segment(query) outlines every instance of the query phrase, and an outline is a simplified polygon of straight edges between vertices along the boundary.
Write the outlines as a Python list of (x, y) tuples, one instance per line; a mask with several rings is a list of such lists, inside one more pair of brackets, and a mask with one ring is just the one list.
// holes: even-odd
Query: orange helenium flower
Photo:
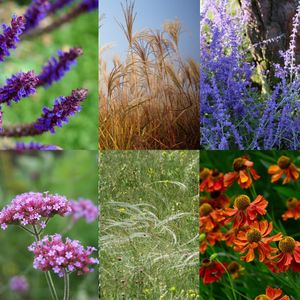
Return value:
[(233, 163), (233, 166), (234, 172), (231, 172), (224, 175), (224, 184), (225, 188), (232, 185), (234, 181), (237, 181), (240, 186), (244, 189), (246, 189), (250, 187), (252, 183), (252, 178), (255, 180), (259, 179), (260, 177), (253, 168), (254, 163), (250, 161), (247, 157), (240, 157), (236, 159), (235, 159)]
[(279, 233), (270, 237), (267, 236), (272, 232), (273, 226), (271, 222), (270, 223), (266, 220), (261, 221), (256, 221), (252, 224), (249, 227), (246, 231), (240, 231), (237, 236), (234, 242), (235, 245), (234, 250), (243, 253), (247, 253), (246, 255), (241, 257), (241, 259), (247, 262), (253, 261), (255, 258), (255, 251), (256, 249), (259, 255), (259, 259), (262, 263), (270, 254), (274, 253), (278, 250), (268, 245), (272, 242), (280, 240), (283, 234)]
[(223, 215), (218, 212), (222, 210), (214, 210), (212, 206), (208, 203), (203, 203), (199, 208), (199, 218), (200, 228), (200, 232), (205, 232), (212, 231), (218, 224), (220, 222), (224, 219)]
[(205, 253), (206, 249), (207, 249), (208, 245), (213, 246), (214, 246), (216, 242), (221, 241), (223, 238), (223, 234), (218, 228), (213, 231), (208, 232), (204, 234), (203, 238), (200, 242), (200, 252), (201, 254)]
[(199, 274), (202, 279), (204, 284), (207, 284), (215, 282), (219, 280), (226, 271), (226, 264), (218, 263), (220, 262), (211, 261), (208, 259), (204, 259), (200, 268), (199, 273)]
[(293, 238), (289, 236), (286, 236), (279, 241), (278, 247), (281, 252), (277, 255), (271, 258), (274, 260), (274, 264), (276, 264), (280, 272), (284, 272), (286, 271), (291, 267), (295, 272), (299, 272), (300, 270), (300, 243)]
[(232, 262), (227, 266), (227, 270), (229, 274), (230, 274), (233, 279), (235, 279), (239, 278), (242, 273), (245, 269), (238, 263), (234, 261)]
[(290, 158), (286, 156), (281, 156), (278, 160), (276, 165), (271, 165), (268, 170), (268, 173), (272, 175), (271, 181), (272, 183), (277, 182), (284, 174), (285, 176), (285, 180), (284, 178), (283, 184), (285, 184), (292, 180), (296, 181), (299, 177), (299, 173), (300, 169), (295, 166), (292, 162)]
[[(282, 297), (281, 297), (282, 293), (282, 290), (280, 288), (276, 288), (268, 287), (266, 289), (266, 294), (263, 294), (256, 297), (255, 300), (290, 300), (290, 297), (286, 295)], [(281, 298), (279, 298), (280, 296)]]
[(204, 168), (204, 169), (200, 171), (200, 180), (201, 184), (200, 185), (200, 190), (201, 192), (206, 191), (206, 192), (223, 191), (225, 190), (224, 185), (224, 177), (223, 173), (220, 173), (216, 170), (211, 170), (207, 168)]
[(256, 198), (252, 203), (250, 199), (247, 195), (240, 195), (235, 198), (234, 208), (228, 208), (224, 210), (224, 215), (230, 218), (226, 219), (226, 223), (228, 223), (234, 219), (234, 227), (237, 228), (242, 226), (246, 224), (250, 224), (260, 215), (266, 215), (266, 208), (268, 204), (267, 200), (263, 196), (259, 195)]
[(285, 221), (288, 219), (293, 218), (296, 220), (298, 220), (300, 217), (300, 200), (298, 200), (295, 198), (289, 198), (287, 201), (287, 205), (288, 209), (282, 216), (283, 220)]

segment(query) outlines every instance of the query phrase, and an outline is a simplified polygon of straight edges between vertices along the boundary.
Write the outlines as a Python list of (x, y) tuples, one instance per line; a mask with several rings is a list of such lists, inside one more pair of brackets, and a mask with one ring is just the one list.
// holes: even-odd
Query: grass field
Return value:
[[(97, 151), (68, 151), (63, 153), (43, 152), (38, 152), (20, 155), (7, 152), (0, 152), (0, 208), (7, 204), (18, 194), (30, 191), (56, 193), (64, 195), (69, 199), (78, 199), (78, 197), (85, 197), (97, 203)], [(17, 226), (10, 225), (5, 231), (0, 230), (1, 249), (0, 262), (0, 299), (10, 300), (51, 299), (44, 274), (39, 270), (33, 269), (33, 254), (26, 249), (34, 240), (27, 233)], [(71, 230), (66, 231), (70, 224), (70, 218), (56, 216), (48, 223), (45, 233), (49, 234), (60, 233), (73, 239), (79, 239), (84, 246), (91, 245), (97, 247), (97, 222), (88, 224), (83, 220), (78, 221)], [(98, 289), (97, 285), (98, 271), (82, 276), (70, 275), (71, 299), (78, 300), (97, 299)], [(17, 275), (25, 275), (29, 283), (30, 289), (26, 295), (18, 295), (9, 290), (9, 281), (11, 277)], [(62, 299), (63, 280), (53, 275), (60, 299)], [(80, 160), (80, 164), (73, 163)]]
[[(75, 116), (71, 117), (69, 123), (58, 129), (55, 135), (49, 133), (31, 138), (22, 139), (22, 141), (29, 141), (33, 140), (41, 143), (58, 145), (65, 149), (84, 149), (97, 150), (97, 131), (98, 113), (96, 109), (98, 101), (98, 90), (97, 86), (98, 80), (98, 12), (92, 12), (92, 13), (80, 16), (71, 23), (64, 26), (51, 33), (29, 41), (22, 41), (15, 52), (3, 63), (0, 66), (1, 73), (0, 80), (1, 86), (6, 78), (17, 72), (22, 71), (34, 70), (37, 74), (40, 72), (44, 63), (52, 56), (56, 56), (57, 49), (68, 49), (72, 47), (82, 47), (85, 54), (78, 59), (78, 64), (61, 80), (48, 89), (39, 88), (35, 95), (9, 107), (3, 107), (4, 115), (4, 125), (12, 124), (27, 123), (35, 121), (41, 114), (42, 107), (45, 105), (51, 107), (54, 99), (63, 95), (68, 96), (72, 89), (83, 87), (89, 89), (89, 94), (88, 99), (84, 102), (82, 111)], [(13, 13), (20, 14), (24, 11), (25, 7), (19, 7), (11, 3), (6, 4), (2, 4), (0, 14), (1, 20), (7, 22)]]
[[(197, 149), (199, 144), (199, 81), (200, 75), (198, 62), (192, 59), (183, 58), (179, 50), (180, 39), (183, 27), (178, 18), (164, 23), (162, 31), (154, 28), (149, 28), (135, 33), (134, 20), (140, 16), (134, 7), (134, 1), (123, 2), (124, 20), (120, 20), (120, 24), (128, 43), (128, 49), (126, 53), (126, 57), (123, 61), (116, 55), (112, 62), (105, 61), (101, 59), (106, 46), (101, 44), (100, 55), (100, 83), (99, 144), (100, 149), (132, 149)], [(106, 22), (105, 17), (101, 23)], [(113, 69), (109, 69), (112, 63)]]
[(198, 185), (198, 151), (128, 151), (124, 152), (114, 151), (103, 151), (100, 157), (100, 204), (101, 208), (100, 227), (100, 298), (105, 300), (132, 299), (198, 299)]

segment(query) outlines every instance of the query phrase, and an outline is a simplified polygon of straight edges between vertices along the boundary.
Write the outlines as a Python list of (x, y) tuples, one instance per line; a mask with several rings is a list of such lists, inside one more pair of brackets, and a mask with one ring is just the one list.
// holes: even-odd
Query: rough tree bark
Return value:
[[(293, 18), (296, 12), (298, 0), (239, 0), (242, 9), (248, 18), (248, 35), (252, 44), (261, 44), (263, 45), (253, 48), (253, 57), (262, 70), (271, 70), (272, 75), (272, 63), (282, 63), (283, 59), (279, 54), (279, 50), (287, 50), (289, 46)], [(298, 31), (298, 37), (297, 41), (296, 54), (297, 63), (300, 64), (300, 34)], [(275, 42), (263, 44), (262, 43), (266, 40), (277, 37), (281, 37)]]

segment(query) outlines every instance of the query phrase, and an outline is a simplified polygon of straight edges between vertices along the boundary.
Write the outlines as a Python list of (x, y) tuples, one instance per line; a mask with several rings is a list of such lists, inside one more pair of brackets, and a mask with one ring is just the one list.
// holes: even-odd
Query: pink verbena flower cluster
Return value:
[(8, 224), (20, 224), (24, 226), (29, 224), (42, 226), (40, 227), (44, 228), (47, 224), (43, 218), (49, 218), (56, 214), (64, 216), (70, 212), (71, 208), (68, 200), (64, 196), (54, 195), (48, 194), (47, 192), (43, 193), (30, 192), (28, 193), (24, 193), (17, 196), (12, 200), (12, 202), (0, 211), (0, 224), (2, 229), (5, 230)]
[(27, 279), (23, 276), (13, 276), (10, 280), (9, 285), (11, 290), (17, 292), (22, 293), (26, 292), (29, 288), (29, 285)]
[(98, 264), (98, 260), (89, 256), (97, 249), (93, 247), (84, 248), (78, 240), (72, 240), (67, 237), (64, 243), (60, 234), (56, 234), (51, 236), (45, 236), (41, 241), (35, 242), (28, 247), (29, 251), (33, 252), (35, 256), (33, 266), (35, 269), (39, 269), (43, 271), (49, 271), (51, 270), (55, 273), (60, 277), (64, 277), (64, 272), (70, 272), (77, 271), (77, 275), (95, 271), (88, 265)]
[(81, 218), (85, 219), (87, 223), (91, 223), (97, 219), (99, 211), (98, 212), (98, 207), (90, 200), (82, 198), (79, 198), (78, 201), (72, 200), (71, 199), (70, 204), (72, 211), (70, 214), (75, 222)]

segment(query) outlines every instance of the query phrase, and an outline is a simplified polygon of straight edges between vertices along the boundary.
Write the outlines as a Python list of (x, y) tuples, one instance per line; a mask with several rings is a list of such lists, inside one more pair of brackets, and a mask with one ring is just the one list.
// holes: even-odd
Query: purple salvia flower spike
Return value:
[(73, 0), (56, 0), (52, 2), (51, 1), (50, 6), (48, 10), (49, 13), (53, 13), (58, 10), (66, 6), (71, 4), (71, 3), (75, 1)]
[(22, 97), (23, 98), (27, 97), (35, 93), (36, 89), (35, 88), (37, 85), (39, 80), (33, 71), (30, 71), (26, 73), (21, 72), (14, 75), (10, 78), (6, 80), (6, 85), (1, 88), (0, 89), (0, 104), (4, 103), (8, 105), (10, 105), (12, 100), (16, 102), (20, 101)]
[(50, 4), (48, 0), (33, 0), (31, 4), (28, 8), (24, 15), (24, 16), (26, 20), (26, 26), (25, 30), (26, 32), (32, 29), (37, 27), (42, 20), (47, 16), (49, 8), (50, 8)]
[(97, 9), (98, 9), (98, 0), (83, 0), (80, 5), (82, 9), (82, 10), (91, 11)]
[(54, 57), (52, 57), (44, 67), (40, 75), (38, 76), (39, 80), (39, 86), (49, 86), (55, 81), (59, 81), (64, 75), (67, 71), (69, 71), (71, 66), (76, 63), (76, 61), (77, 57), (83, 54), (83, 52), (81, 48), (71, 48), (69, 51), (65, 52), (59, 51), (58, 54), (58, 60)]
[(3, 58), (10, 55), (9, 49), (16, 49), (16, 45), (19, 41), (20, 36), (23, 32), (25, 28), (25, 18), (21, 16), (17, 17), (18, 16), (13, 16), (10, 27), (4, 24), (2, 25), (3, 31), (3, 32), (0, 36), (0, 62), (5, 60)]
[(31, 142), (27, 144), (22, 142), (17, 142), (14, 150), (19, 151), (17, 152), (32, 151), (47, 151), (52, 150), (50, 151), (57, 150), (63, 150), (59, 147), (54, 145), (44, 145), (39, 143)]

